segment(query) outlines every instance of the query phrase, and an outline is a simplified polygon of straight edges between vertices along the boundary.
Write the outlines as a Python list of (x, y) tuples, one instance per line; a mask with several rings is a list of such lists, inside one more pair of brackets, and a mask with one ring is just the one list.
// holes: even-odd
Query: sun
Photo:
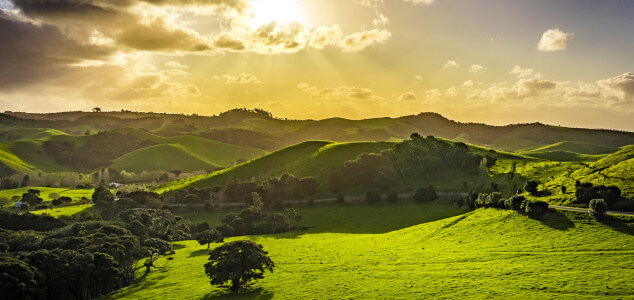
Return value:
[(252, 18), (250, 22), (252, 26), (257, 27), (274, 22), (280, 25), (284, 25), (295, 22), (300, 22), (304, 20), (304, 18), (301, 14), (299, 7), (296, 0), (254, 0), (249, 3), (249, 14)]

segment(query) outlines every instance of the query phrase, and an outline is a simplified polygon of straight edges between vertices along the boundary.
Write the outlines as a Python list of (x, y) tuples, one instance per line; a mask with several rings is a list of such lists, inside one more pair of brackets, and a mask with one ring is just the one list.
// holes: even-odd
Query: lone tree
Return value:
[(221, 233), (217, 230), (206, 230), (196, 235), (196, 239), (200, 245), (204, 245), (207, 244), (207, 249), (209, 249), (210, 245), (210, 243), (219, 243), (223, 242), (223, 238)]
[(603, 221), (608, 208), (608, 206), (604, 199), (594, 199), (589, 202), (589, 213), (592, 218), (598, 221)]
[(538, 184), (537, 182), (533, 180), (528, 180), (530, 181), (527, 181), (524, 187), (524, 190), (528, 192), (532, 195), (535, 195), (537, 192)]
[(229, 281), (231, 282), (230, 290), (236, 292), (247, 284), (250, 280), (263, 278), (265, 270), (273, 271), (274, 264), (272, 260), (267, 256), (268, 252), (264, 251), (262, 245), (249, 241), (243, 240), (239, 240), (224, 244), (214, 249), (210, 253), (209, 262), (204, 265), (206, 274), (210, 279), (210, 284), (222, 286)]

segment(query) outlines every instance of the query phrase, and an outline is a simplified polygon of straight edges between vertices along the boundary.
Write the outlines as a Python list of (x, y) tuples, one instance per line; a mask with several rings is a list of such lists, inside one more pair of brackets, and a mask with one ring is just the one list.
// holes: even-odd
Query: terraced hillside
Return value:
[[(305, 209), (310, 216), (301, 225), (314, 226), (306, 231), (298, 231), (275, 235), (241, 237), (229, 239), (247, 239), (262, 244), (275, 263), (276, 268), (247, 292), (232, 296), (224, 289), (211, 286), (205, 276), (203, 266), (207, 261), (208, 250), (194, 241), (178, 242), (173, 260), (160, 262), (164, 269), (154, 271), (134, 285), (110, 297), (112, 299), (211, 299), (285, 299), (342, 298), (402, 298), (475, 299), (508, 298), (570, 299), (629, 298), (633, 289), (631, 262), (634, 258), (634, 231), (631, 223), (611, 226), (585, 221), (585, 217), (574, 214), (552, 213), (540, 219), (532, 219), (514, 212), (483, 209), (437, 221), (439, 207), (434, 204), (423, 206), (405, 203), (395, 206), (375, 206), (375, 210), (385, 212), (378, 218), (373, 218), (362, 210), (347, 216), (364, 222), (335, 222), (345, 216), (319, 207)], [(392, 228), (391, 223), (411, 214), (418, 214), (420, 224), (402, 228)], [(363, 232), (363, 224), (372, 223), (374, 227), (384, 226), (387, 231)], [(314, 209), (323, 211), (318, 217), (310, 211)]]

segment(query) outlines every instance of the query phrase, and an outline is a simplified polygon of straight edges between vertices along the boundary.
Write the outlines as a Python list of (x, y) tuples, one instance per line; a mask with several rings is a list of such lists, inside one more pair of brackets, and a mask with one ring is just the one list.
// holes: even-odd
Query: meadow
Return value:
[[(253, 285), (250, 290), (232, 295), (225, 288), (211, 287), (203, 271), (208, 251), (194, 241), (176, 242), (173, 260), (161, 260), (159, 269), (141, 278), (139, 282), (112, 295), (108, 299), (307, 299), (430, 298), (453, 299), (466, 297), (479, 299), (492, 298), (574, 299), (617, 298), (631, 298), (634, 254), (634, 227), (631, 219), (625, 223), (601, 224), (588, 220), (586, 215), (572, 212), (552, 212), (539, 219), (532, 219), (512, 211), (481, 209), (470, 212), (449, 204), (436, 203), (418, 204), (404, 201), (394, 205), (330, 205), (299, 208), (304, 218), (300, 225), (306, 229), (281, 234), (239, 237), (225, 240), (246, 239), (262, 244), (276, 265), (275, 271)], [(198, 213), (198, 221), (205, 219), (204, 214)], [(218, 217), (209, 215), (210, 222)]]

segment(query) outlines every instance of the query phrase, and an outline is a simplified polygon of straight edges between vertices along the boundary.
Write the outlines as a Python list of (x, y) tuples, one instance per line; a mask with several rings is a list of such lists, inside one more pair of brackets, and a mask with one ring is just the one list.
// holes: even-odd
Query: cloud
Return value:
[(473, 86), (474, 84), (472, 80), (468, 80), (464, 82), (461, 86), (461, 87), (466, 88), (474, 87)]
[(343, 50), (347, 52), (358, 52), (364, 50), (368, 47), (375, 44), (383, 44), (391, 38), (391, 33), (384, 29), (372, 29), (372, 30), (355, 33), (349, 35), (344, 38), (342, 44)]
[(306, 83), (301, 83), (297, 85), (298, 89), (299, 89), (315, 98), (345, 99), (364, 100), (379, 99), (372, 90), (364, 88), (342, 86), (333, 88), (318, 88)]
[(385, 26), (389, 23), (389, 19), (384, 15), (381, 12), (380, 14), (377, 10), (375, 19), (373, 20), (373, 24), (376, 26)]
[(515, 75), (519, 78), (543, 78), (543, 74), (539, 72), (537, 72), (533, 69), (529, 68), (525, 68), (515, 65), (509, 73)]
[(106, 46), (83, 44), (65, 36), (57, 27), (45, 24), (38, 25), (25, 21), (16, 19), (0, 10), (0, 58), (0, 89), (7, 88), (15, 88), (28, 84), (32, 84), (50, 78), (58, 77), (75, 69), (71, 65), (80, 63), (85, 60), (101, 60), (108, 59), (115, 51), (110, 47)]
[(165, 63), (165, 66), (171, 68), (184, 70), (189, 69), (189, 66), (185, 65), (182, 64), (175, 61), (169, 61)]
[(225, 84), (229, 85), (234, 84), (258, 84), (262, 82), (254, 75), (245, 73), (241, 73), (243, 74), (235, 75), (224, 75), (221, 77), (225, 79)]
[(613, 105), (619, 105), (632, 104), (634, 97), (634, 72), (629, 72), (611, 78), (599, 80), (597, 83), (601, 86), (609, 90), (618, 94), (617, 99), (609, 104)]
[(454, 60), (450, 60), (443, 66), (443, 70), (459, 68), (461, 66)]
[(484, 71), (486, 69), (482, 66), (477, 64), (473, 64), (475, 65), (471, 65), (469, 71), (472, 73), (476, 73), (476, 74)]
[(397, 101), (407, 102), (410, 101), (416, 101), (418, 100), (416, 96), (413, 92), (406, 92), (408, 93), (404, 93), (399, 96), (398, 95)]
[(567, 45), (567, 41), (569, 37), (574, 35), (571, 33), (566, 33), (562, 31), (558, 28), (554, 29), (550, 29), (543, 33), (541, 40), (538, 42), (537, 46), (538, 50), (546, 52), (561, 51), (566, 50)]

